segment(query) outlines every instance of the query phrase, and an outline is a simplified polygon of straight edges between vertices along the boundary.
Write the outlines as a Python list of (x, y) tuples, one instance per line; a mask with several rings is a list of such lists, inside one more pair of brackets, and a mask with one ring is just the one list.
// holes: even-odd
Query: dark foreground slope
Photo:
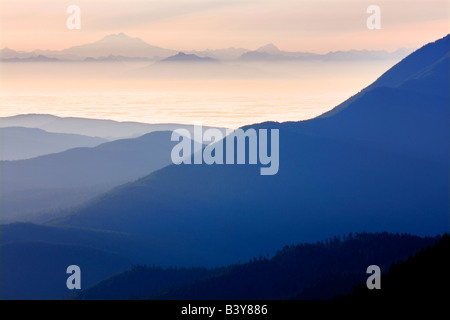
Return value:
[(188, 269), (163, 269), (155, 267), (136, 267), (105, 280), (77, 294), (75, 299), (128, 299), (132, 298), (165, 299), (330, 299), (335, 296), (351, 292), (353, 286), (367, 277), (366, 270), (368, 265), (377, 264), (384, 271), (394, 262), (404, 259), (423, 248), (436, 242), (437, 238), (423, 238), (407, 235), (383, 233), (379, 234), (356, 234), (343, 240), (338, 237), (313, 244), (304, 244), (283, 247), (273, 258), (261, 257), (242, 264), (232, 265), (225, 268), (209, 269), (192, 268)]
[(360, 284), (354, 288), (353, 293), (342, 298), (345, 300), (366, 299), (373, 301), (376, 299), (383, 299), (409, 301), (426, 300), (432, 299), (435, 303), (446, 299), (447, 295), (446, 293), (450, 284), (450, 277), (448, 273), (450, 269), (450, 261), (447, 256), (450, 251), (450, 239), (448, 234), (445, 234), (440, 241), (433, 246), (429, 246), (420, 250), (421, 251), (405, 260), (395, 263), (390, 267), (388, 272), (381, 277), (381, 290), (368, 290), (365, 284)]

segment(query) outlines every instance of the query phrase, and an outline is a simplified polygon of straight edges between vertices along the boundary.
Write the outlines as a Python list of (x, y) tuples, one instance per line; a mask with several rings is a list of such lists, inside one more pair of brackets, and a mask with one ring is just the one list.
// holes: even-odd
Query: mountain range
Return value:
[(2, 173), (1, 185), (2, 189), (1, 218), (2, 222), (9, 221), (28, 221), (36, 218), (36, 214), (52, 212), (75, 206), (118, 185), (137, 179), (144, 175), (171, 164), (170, 152), (176, 142), (171, 142), (171, 132), (162, 131), (149, 133), (138, 138), (116, 140), (93, 147), (85, 147), (75, 148), (62, 152), (45, 155), (31, 159), (16, 161), (4, 161), (0, 162)]
[[(379, 263), (384, 271), (393, 263), (433, 244), (437, 238), (424, 237), (441, 235), (449, 231), (449, 142), (448, 125), (450, 101), (449, 80), (450, 34), (415, 51), (385, 73), (371, 85), (322, 116), (306, 121), (281, 123), (271, 122), (249, 125), (242, 129), (279, 129), (280, 166), (277, 175), (260, 176), (261, 163), (240, 165), (170, 164), (171, 132), (151, 132), (137, 138), (111, 141), (92, 148), (78, 148), (26, 160), (2, 162), (2, 184), (6, 184), (10, 195), (17, 191), (15, 201), (34, 206), (33, 197), (45, 203), (53, 199), (68, 203), (56, 190), (63, 190), (66, 196), (75, 194), (71, 188), (87, 189), (103, 184), (104, 190), (46, 218), (44, 224), (18, 223), (2, 225), (0, 234), (2, 251), (0, 289), (3, 298), (60, 298), (68, 294), (65, 285), (67, 265), (80, 264), (87, 273), (83, 288), (87, 290), (74, 297), (90, 299), (101, 298), (200, 299), (209, 297), (241, 299), (264, 298), (329, 298), (337, 294), (349, 294), (352, 285), (362, 282), (368, 264)], [(12, 117), (12, 122), (19, 120), (45, 130), (48, 116)], [(96, 131), (66, 127), (74, 133), (88, 135)], [(137, 127), (133, 126), (119, 135), (133, 135)], [(266, 54), (277, 55), (276, 48), (268, 45)], [(343, 242), (337, 235), (356, 234)], [(78, 119), (69, 119), (67, 123), (85, 123)], [(62, 122), (57, 118), (56, 128), (63, 128)], [(136, 264), (148, 264), (154, 267), (136, 267)], [(99, 138), (109, 137), (95, 133)]]
[[(112, 120), (79, 118), (73, 117), (62, 117), (46, 114), (26, 114), (7, 117), (0, 117), (0, 128), (14, 127), (37, 128), (48, 132), (55, 133), (74, 134), (100, 138), (108, 140), (135, 138), (151, 132), (160, 131), (172, 131), (176, 129), (186, 129), (193, 134), (193, 126), (181, 124), (152, 124), (136, 122), (121, 122)], [(221, 130), (225, 130), (225, 128), (218, 128)]]
[[(448, 138), (446, 123), (449, 111), (448, 77), (442, 77), (448, 61), (450, 35), (418, 50), (383, 75), (385, 85), (374, 87), (351, 98), (347, 106), (331, 116), (295, 123), (264, 123), (246, 128), (276, 128), (280, 130), (280, 169), (277, 175), (269, 177), (259, 175), (259, 167), (248, 165), (189, 165), (169, 166), (111, 192), (60, 220), (55, 221), (55, 225), (100, 229), (140, 234), (150, 234), (163, 244), (177, 250), (181, 247), (190, 259), (181, 258), (174, 263), (181, 264), (199, 263), (206, 266), (231, 263), (262, 252), (272, 252), (284, 244), (316, 240), (327, 236), (355, 231), (378, 231), (407, 232), (424, 235), (446, 232), (448, 228)], [(344, 130), (341, 134), (331, 135), (335, 127)], [(400, 77), (397, 70), (410, 69)], [(410, 63), (418, 57), (422, 60), (420, 64)]]
[[(123, 183), (129, 182), (171, 163), (170, 152), (174, 144), (171, 140), (171, 131), (181, 128), (188, 130), (193, 137), (193, 126), (173, 124), (149, 124), (133, 122), (76, 118), (63, 118), (50, 115), (31, 114), (0, 118), (0, 126), (2, 158), (0, 162), (2, 195), (0, 206), (2, 213), (0, 219), (1, 223), (19, 221), (43, 221), (57, 212), (62, 215), (66, 210), (82, 203)], [(216, 128), (224, 132), (225, 128)]]
[[(108, 35), (95, 42), (72, 47), (62, 50), (36, 50), (29, 52), (17, 51), (7, 48), (0, 49), (0, 56), (2, 61), (18, 62), (35, 61), (132, 61), (161, 60), (177, 56), (178, 51), (159, 47), (151, 45), (139, 38), (134, 38), (122, 33)], [(205, 58), (223, 61), (241, 60), (242, 61), (272, 61), (295, 60), (329, 60), (333, 61), (338, 60), (373, 60), (386, 59), (399, 60), (408, 54), (413, 50), (403, 48), (390, 53), (385, 51), (352, 50), (348, 51), (331, 52), (326, 54), (319, 54), (304, 52), (289, 52), (280, 50), (273, 44), (268, 44), (255, 50), (251, 50), (242, 48), (232, 48), (200, 51), (196, 50), (183, 52), (184, 54), (194, 56), (198, 59)]]
[(214, 62), (217, 60), (207, 57), (200, 57), (194, 54), (186, 54), (182, 52), (179, 52), (178, 54), (167, 58), (160, 61), (161, 62), (185, 62), (189, 63), (202, 62)]

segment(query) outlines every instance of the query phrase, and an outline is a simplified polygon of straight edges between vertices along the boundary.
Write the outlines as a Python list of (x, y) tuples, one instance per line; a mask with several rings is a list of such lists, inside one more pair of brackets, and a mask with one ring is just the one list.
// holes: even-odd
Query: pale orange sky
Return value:
[[(0, 46), (24, 51), (36, 49), (60, 49), (96, 41), (108, 34), (123, 32), (134, 37), (139, 37), (150, 44), (172, 49), (185, 50), (196, 50), (238, 47), (253, 49), (268, 43), (275, 43), (279, 48), (290, 51), (306, 51), (324, 53), (330, 51), (355, 49), (394, 50), (402, 47), (416, 48), (446, 35), (450, 29), (449, 18), (450, 6), (448, 1), (403, 1), (381, 0), (374, 1), (354, 0), (339, 1), (331, 0), (212, 0), (207, 1), (175, 0), (151, 1), (61, 0), (56, 1), (42, 0), (0, 0)], [(66, 25), (66, 8), (74, 3), (81, 8), (81, 30), (67, 30)], [(366, 28), (367, 8), (371, 3), (381, 7), (381, 30), (370, 30)]]

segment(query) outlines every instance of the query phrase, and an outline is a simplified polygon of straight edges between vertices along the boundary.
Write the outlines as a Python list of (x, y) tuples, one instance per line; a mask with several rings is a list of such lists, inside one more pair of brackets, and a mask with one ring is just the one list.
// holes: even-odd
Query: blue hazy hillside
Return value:
[(160, 245), (171, 246), (171, 250), (183, 250), (188, 257), (181, 256), (173, 263), (208, 265), (231, 263), (261, 253), (273, 252), (276, 248), (288, 243), (312, 241), (329, 236), (354, 231), (398, 231), (419, 234), (432, 234), (446, 231), (448, 227), (444, 223), (448, 217), (447, 196), (447, 166), (394, 154), (390, 154), (364, 145), (350, 144), (309, 137), (282, 131), (280, 135), (280, 170), (276, 176), (259, 176), (259, 166), (194, 166), (184, 165), (167, 167), (135, 182), (111, 192), (65, 219), (59, 224), (153, 235)]
[(125, 271), (133, 265), (153, 264), (154, 257), (158, 257), (164, 266), (170, 266), (176, 255), (183, 255), (182, 249), (177, 252), (169, 252), (150, 236), (141, 237), (125, 233), (73, 228), (55, 227), (26, 223), (14, 223), (0, 226), (0, 250), (2, 259), (0, 259), (0, 299), (60, 299), (75, 293), (66, 289), (65, 283), (67, 276), (65, 272), (68, 265), (76, 264), (80, 266), (82, 274), (82, 288), (84, 289), (114, 274)]
[(153, 132), (138, 138), (118, 140), (102, 144), (93, 148), (75, 148), (64, 152), (21, 161), (2, 162), (2, 181), (7, 186), (5, 191), (25, 188), (42, 187), (73, 187), (116, 182), (122, 183), (140, 177), (146, 172), (161, 168), (171, 162), (170, 153), (175, 143), (170, 141), (171, 132)]
[(107, 142), (108, 140), (101, 138), (74, 134), (52, 133), (36, 128), (14, 127), (8, 127), (4, 128), (0, 128), (0, 160), (19, 160), (28, 159), (43, 155), (61, 152), (70, 149), (80, 147), (94, 147), (100, 144)]
[(82, 286), (87, 287), (127, 268), (131, 265), (128, 259), (111, 252), (95, 249), (91, 247), (68, 244), (60, 244), (40, 242), (14, 242), (0, 245), (0, 250), (2, 254), (0, 280), (0, 299), (61, 299), (65, 296), (72, 295), (73, 291), (67, 289), (65, 285), (68, 276), (65, 272), (67, 267), (74, 264), (74, 259), (82, 271)]
[[(419, 66), (407, 58), (392, 68), (396, 87), (379, 86), (354, 97), (349, 105), (327, 119), (282, 124), (268, 123), (253, 127), (280, 128), (280, 170), (276, 176), (259, 176), (259, 166), (191, 165), (170, 166), (107, 194), (62, 220), (57, 224), (128, 232), (139, 234), (150, 234), (162, 244), (176, 250), (183, 249), (187, 256), (173, 262), (179, 264), (217, 265), (233, 262), (261, 253), (272, 252), (284, 244), (316, 240), (338, 234), (359, 231), (377, 231), (408, 232), (422, 235), (448, 232), (448, 137), (444, 123), (448, 116), (449, 100), (448, 79), (441, 70), (448, 66), (448, 59), (440, 54), (425, 54), (436, 48), (448, 48), (449, 36), (416, 51), (411, 56), (421, 56)], [(389, 79), (390, 70), (382, 76)]]
[(120, 184), (128, 182), (161, 168), (171, 163), (170, 152), (175, 143), (170, 141), (171, 132), (153, 132), (137, 138), (118, 140), (102, 144), (93, 148), (76, 148), (59, 153), (47, 155), (27, 160), (0, 162), (2, 175), (1, 179), (2, 193), (2, 221), (9, 221), (26, 220), (36, 213), (67, 208), (81, 203)]
[(0, 265), (0, 299), (60, 299), (66, 296), (73, 295), (73, 291), (67, 290), (65, 283), (67, 276), (65, 272), (68, 265), (76, 264), (81, 267), (82, 277), (82, 289), (86, 288), (114, 274), (127, 270), (132, 265), (153, 264), (153, 257), (157, 256), (164, 261), (164, 266), (168, 266), (175, 259), (171, 255), (184, 254), (180, 252), (169, 252), (160, 246), (151, 236), (145, 237), (140, 237), (124, 233), (72, 228), (59, 228), (28, 223), (15, 223), (0, 226), (0, 250), (1, 254)]
[(1, 225), (0, 243), (4, 244), (22, 242), (42, 242), (54, 244), (58, 244), (83, 246), (116, 253), (121, 256), (126, 257), (135, 264), (152, 264), (155, 256), (160, 257), (164, 266), (170, 265), (173, 257), (183, 252), (171, 253), (159, 245), (155, 239), (150, 235), (146, 236), (138, 236), (126, 233), (87, 229), (64, 227), (57, 227), (28, 223), (14, 223)]

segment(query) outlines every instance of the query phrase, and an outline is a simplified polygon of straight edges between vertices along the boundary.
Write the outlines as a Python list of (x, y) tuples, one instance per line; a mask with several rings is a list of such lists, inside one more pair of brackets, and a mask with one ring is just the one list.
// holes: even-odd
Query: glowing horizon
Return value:
[[(107, 35), (122, 32), (130, 36), (139, 38), (152, 45), (175, 50), (199, 50), (237, 47), (255, 49), (268, 43), (273, 43), (283, 50), (322, 53), (332, 51), (358, 49), (395, 51), (400, 48), (417, 48), (433, 39), (438, 39), (449, 33), (449, 4), (445, 1), (393, 1), (381, 0), (376, 2), (348, 0), (341, 2), (330, 0), (312, 1), (269, 0), (199, 1), (172, 0), (168, 1), (132, 1), (79, 0), (75, 2), (81, 9), (81, 30), (68, 30), (65, 24), (67, 17), (66, 8), (74, 2), (41, 0), (3, 0), (0, 5), (1, 36), (0, 46), (22, 51), (43, 50), (59, 50), (96, 41)], [(381, 7), (382, 30), (368, 30), (366, 26), (367, 8), (371, 3)]]
[[(441, 38), (449, 33), (449, 3), (445, 1), (380, 0), (375, 2), (354, 0), (339, 1), (329, 0), (208, 0), (127, 1), (87, 0), (68, 1), (32, 0), (1, 0), (0, 5), (0, 48), (7, 47), (16, 51), (59, 50), (95, 42), (108, 35), (122, 33), (134, 38), (139, 38), (151, 45), (179, 51), (226, 49), (232, 47), (254, 50), (271, 42), (283, 51), (323, 54), (334, 51), (363, 50), (382, 50), (393, 52), (401, 48), (415, 49)], [(397, 61), (373, 61), (324, 64), (306, 62), (288, 66), (267, 63), (258, 71), (253, 64), (245, 69), (251, 76), (236, 72), (243, 66), (222, 70), (221, 78), (216, 80), (180, 77), (178, 72), (170, 73), (167, 81), (152, 76), (136, 81), (125, 75), (150, 66), (129, 63), (105, 64), (28, 64), (2, 63), (1, 68), (1, 116), (25, 113), (48, 113), (61, 116), (73, 116), (153, 123), (190, 123), (201, 121), (208, 125), (231, 127), (270, 120), (276, 121), (303, 120), (317, 116), (331, 109), (371, 83)], [(78, 5), (81, 11), (81, 30), (69, 30), (65, 24), (70, 15), (66, 11), (70, 5)], [(368, 7), (375, 4), (381, 8), (381, 29), (372, 30), (367, 27)]]

